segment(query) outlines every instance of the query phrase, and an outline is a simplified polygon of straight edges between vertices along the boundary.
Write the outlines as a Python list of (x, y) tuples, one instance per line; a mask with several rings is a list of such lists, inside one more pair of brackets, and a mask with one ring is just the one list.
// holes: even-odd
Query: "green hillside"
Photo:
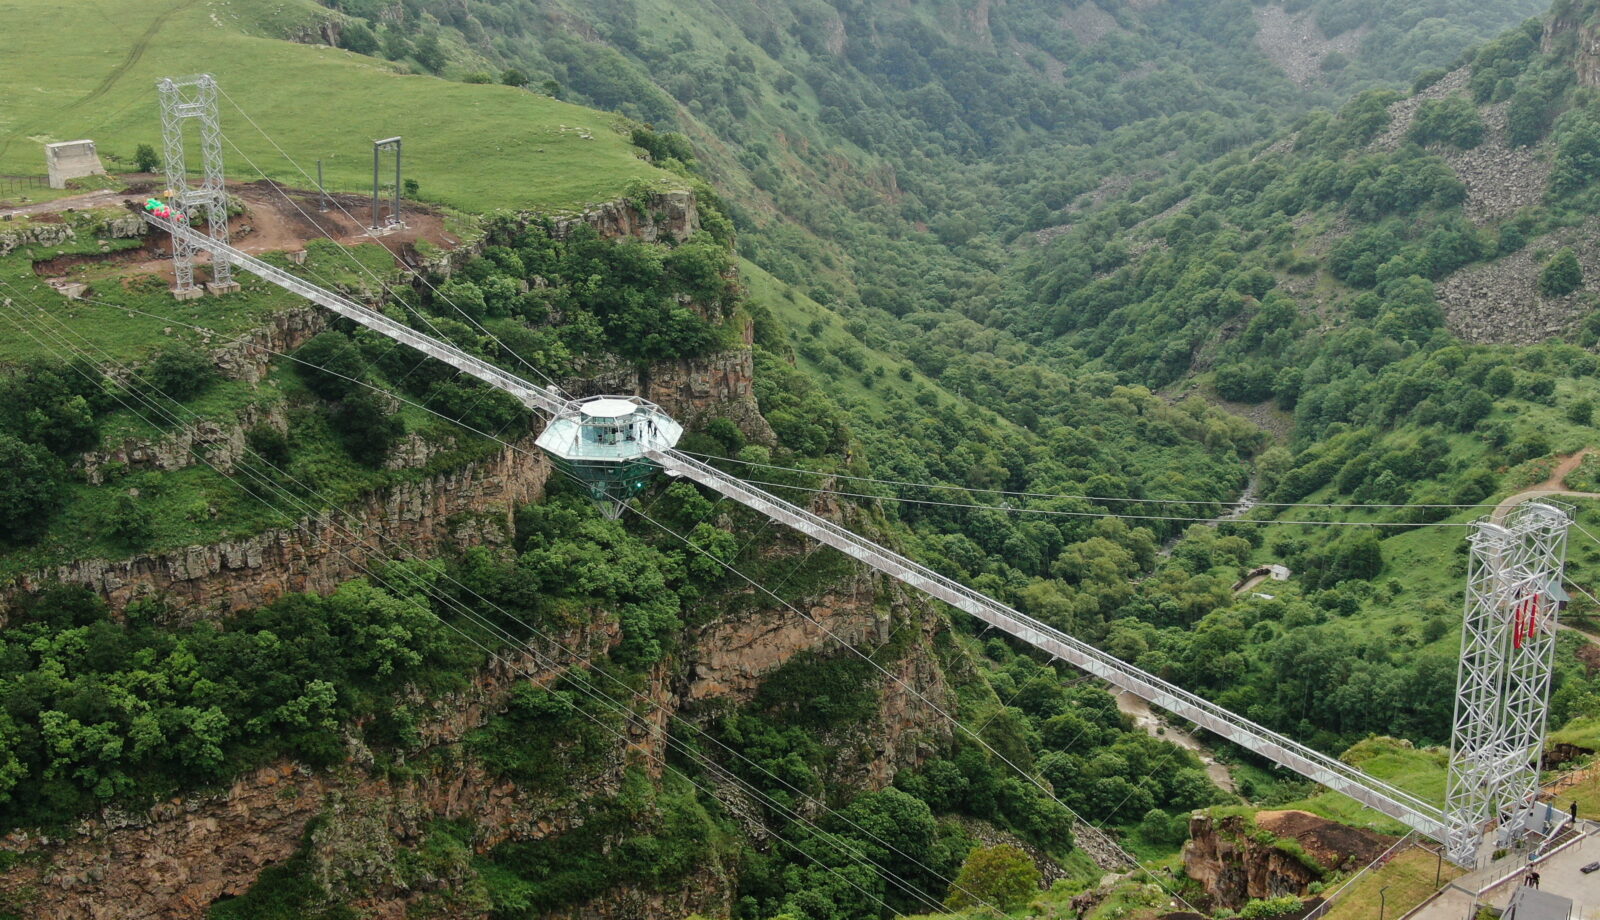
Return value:
[[(156, 83), (158, 78), (206, 71), (307, 173), (321, 157), (330, 187), (353, 190), (371, 187), (371, 139), (398, 135), (405, 137), (405, 175), (418, 181), (424, 198), (477, 212), (498, 208), (574, 208), (621, 195), (631, 181), (674, 182), (639, 159), (616, 117), (507, 86), (462, 84), (428, 76), (396, 74), (391, 66), (334, 48), (281, 41), (284, 32), (333, 15), (309, 1), (202, 3), (191, 0), (96, 0), (63, 4), (37, 0), (6, 0), (0, 4), (0, 34), (26, 37), (25, 53), (0, 53), (0, 85), (7, 87), (7, 102), (0, 110), (0, 174), (39, 175), (44, 171), (42, 143), (86, 137), (96, 140), (109, 168), (130, 170), (136, 144), (161, 145)], [(267, 174), (300, 187), (313, 186), (224, 98), (220, 112), (231, 147), (224, 148), (231, 179), (260, 178), (246, 157)]]

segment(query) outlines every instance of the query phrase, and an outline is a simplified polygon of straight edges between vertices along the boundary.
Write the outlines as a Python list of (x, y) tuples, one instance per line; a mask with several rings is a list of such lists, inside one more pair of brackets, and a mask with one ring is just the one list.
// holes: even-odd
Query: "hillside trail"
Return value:
[(1497, 504), (1490, 519), (1498, 524), (1517, 505), (1537, 498), (1559, 496), (1600, 499), (1600, 493), (1575, 491), (1564, 489), (1564, 478), (1576, 469), (1587, 456), (1595, 451), (1593, 447), (1583, 449), (1561, 461), (1552, 472), (1551, 476), (1541, 483), (1507, 497)]
[(1114, 697), (1118, 710), (1131, 718), (1137, 728), (1154, 737), (1169, 741), (1181, 748), (1195, 753), (1204, 764), (1207, 775), (1215, 785), (1232, 794), (1237, 794), (1235, 783), (1226, 766), (1215, 760), (1210, 751), (1195, 735), (1185, 729), (1163, 723), (1152, 710), (1147, 701), (1126, 691), (1120, 691)]
[[(1491, 515), (1491, 520), (1497, 523), (1503, 521), (1512, 509), (1526, 501), (1556, 496), (1572, 498), (1600, 499), (1600, 493), (1570, 490), (1563, 488), (1565, 477), (1573, 472), (1595, 448), (1583, 449), (1564, 459), (1554, 468), (1551, 475), (1545, 481), (1507, 497), (1497, 504)], [(1561, 621), (1559, 628), (1583, 637), (1591, 645), (1600, 646), (1600, 638)]]

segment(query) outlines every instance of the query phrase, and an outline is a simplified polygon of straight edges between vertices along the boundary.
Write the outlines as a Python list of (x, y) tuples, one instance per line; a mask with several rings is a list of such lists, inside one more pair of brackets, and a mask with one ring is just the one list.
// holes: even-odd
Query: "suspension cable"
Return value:
[[(752, 761), (736, 750), (729, 747), (713, 736), (706, 734), (703, 730), (666, 709), (660, 704), (656, 703), (643, 694), (630, 688), (615, 677), (597, 667), (596, 671), (611, 680), (654, 708), (660, 709), (668, 718), (691, 729), (709, 741), (758, 770), (767, 774), (770, 778), (784, 786), (788, 787), (794, 793), (812, 802), (828, 814), (836, 817), (870, 837), (890, 850), (906, 857), (931, 874), (936, 874), (930, 869), (906, 854), (902, 853), (891, 844), (878, 838), (869, 831), (857, 825), (846, 816), (838, 813), (823, 802), (768, 771), (758, 763)], [(519, 645), (525, 644), (500, 627), (495, 626), (460, 603), (452, 604), (447, 595), (438, 595), (431, 592), (424, 586), (420, 588), (425, 594), (445, 604), (448, 609), (454, 609), (458, 614), (471, 621), (486, 632), (492, 634), (498, 633), (503, 641), (507, 641)], [(504, 609), (482, 597), (470, 588), (460, 583), (446, 573), (440, 573), (448, 580), (469, 593), (479, 600), (492, 606), (505, 617), (529, 630), (529, 631), (559, 648), (563, 647), (560, 643)], [(755, 796), (769, 807), (781, 814), (787, 813), (791, 820), (807, 823), (801, 815), (785, 807), (759, 790), (749, 786), (735, 775), (729, 774), (730, 778), (740, 782), (747, 787), (745, 791)], [(919, 890), (909, 886), (910, 884), (867, 858), (862, 854), (858, 854), (869, 863), (880, 871), (887, 879), (891, 877), (899, 882), (902, 888), (914, 897), (922, 897)], [(103, 381), (95, 381), (126, 408), (147, 423), (151, 424), (148, 418), (125, 402), (106, 386)], [(364, 566), (360, 564), (338, 549), (330, 542), (329, 546), (359, 570), (377, 580), (377, 576)], [(137, 394), (130, 394), (134, 398), (143, 402), (154, 411), (158, 412), (168, 417), (169, 421), (176, 422), (176, 417), (157, 406), (151, 401), (147, 401)], [(151, 387), (153, 391), (158, 393), (182, 410), (194, 415), (193, 410), (188, 410), (174, 399), (158, 389)], [(262, 461), (265, 466), (286, 477), (291, 481), (303, 486), (305, 485), (263, 459)], [(317, 510), (306, 505), (290, 492), (280, 492), (283, 496), (296, 503), (307, 507), (310, 512)], [(197, 458), (204, 462), (215, 471), (227, 478), (217, 467), (197, 452), (190, 450)], [(276, 511), (282, 514), (282, 510), (269, 501), (257, 496), (245, 489), (246, 492)], [(70, 350), (76, 352), (79, 356), (89, 358), (86, 354), (60, 338), (58, 334), (53, 334)], [(587, 678), (580, 678), (575, 675), (569, 675), (569, 679), (581, 681), (585, 687), (592, 689), (592, 685), (588, 684)], [(938, 902), (928, 902), (924, 896), (925, 906), (930, 906), (935, 910), (939, 910)], [(592, 691), (599, 694), (609, 701), (616, 702), (612, 697), (597, 690)], [(721, 770), (713, 762), (705, 761), (714, 771)], [(381, 534), (375, 534), (379, 539), (391, 543), (395, 543)], [(12, 312), (18, 314), (19, 318), (24, 318), (18, 308), (12, 307)], [(244, 468), (245, 473), (253, 475), (257, 472), (248, 468)], [(424, 561), (407, 551), (407, 555), (418, 561)], [(37, 341), (41, 341), (26, 329), (23, 330)], [(11, 287), (9, 283), (0, 278), (0, 284)], [(347, 531), (346, 535), (354, 539), (355, 535)], [(687, 753), (683, 749), (680, 741), (680, 753)], [(666, 743), (670, 745), (672, 741), (669, 735)], [(325, 498), (311, 489), (312, 494)], [(573, 657), (576, 664), (576, 654), (569, 651)], [(48, 349), (47, 343), (39, 342)], [(526, 646), (537, 655), (531, 646)], [(974, 894), (976, 900), (983, 901)], [(59, 355), (54, 349), (49, 349)], [(510, 446), (507, 442), (499, 441)], [(494, 436), (484, 435), (491, 438)]]
[[(1096, 502), (1115, 502), (1160, 505), (1240, 505), (1241, 501), (1100, 496), (1052, 492), (1019, 491), (962, 486), (953, 484), (884, 479), (765, 463), (680, 449), (681, 453), (711, 461), (881, 485), (1027, 498), (1060, 499), (1073, 499)], [(1250, 507), (1314, 508), (1341, 509), (1394, 509), (1417, 508), (1468, 509), (1493, 506), (1492, 501), (1469, 504), (1407, 503), (1327, 503), (1250, 501)]]

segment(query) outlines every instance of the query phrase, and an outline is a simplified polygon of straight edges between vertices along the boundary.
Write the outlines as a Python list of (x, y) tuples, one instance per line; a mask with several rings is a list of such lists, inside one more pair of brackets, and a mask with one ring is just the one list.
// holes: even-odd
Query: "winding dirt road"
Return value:
[(1500, 523), (1513, 508), (1527, 501), (1539, 498), (1560, 496), (1578, 498), (1600, 499), (1600, 493), (1573, 491), (1564, 488), (1564, 478), (1578, 468), (1585, 457), (1593, 452), (1595, 448), (1586, 448), (1563, 460), (1557, 465), (1548, 479), (1541, 483), (1507, 497), (1496, 506), (1490, 518), (1496, 523)]

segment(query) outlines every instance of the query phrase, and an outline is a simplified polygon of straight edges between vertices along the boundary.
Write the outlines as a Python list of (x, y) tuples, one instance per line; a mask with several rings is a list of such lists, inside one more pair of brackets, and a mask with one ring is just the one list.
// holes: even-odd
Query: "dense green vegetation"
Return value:
[(78, 587), (46, 590), (12, 612), (1, 651), (5, 661), (0, 700), (4, 710), (0, 779), (5, 798), (0, 813), (5, 826), (58, 826), (103, 803), (135, 804), (182, 789), (224, 782), (242, 769), (287, 754), (311, 764), (331, 765), (344, 759), (341, 724), (387, 710), (391, 696), (408, 682), (441, 690), (459, 686), (477, 659), (439, 624), (418, 591), (437, 576), (423, 566), (389, 569), (378, 582), (352, 581), (327, 598), (297, 595), (217, 624), (165, 627), (160, 602), (140, 603), (123, 618), (111, 619), (103, 602)]
[[(1600, 101), (1573, 85), (1569, 37), (1542, 49), (1532, 4), (1299, 2), (1329, 36), (1362, 37), (1296, 87), (1258, 50), (1252, 3), (1007, 3), (976, 21), (956, 5), (603, 3), (582, 10), (524, 1), (340, 0), (253, 14), (264, 33), (326, 20), (344, 50), (287, 48), (227, 31), (237, 79), (346, 74), (377, 99), (362, 118), (401, 118), (374, 78), (423, 88), (404, 116), (459, 109), (504, 144), (470, 170), (437, 153), (417, 160), (427, 194), (473, 209), (623, 198), (642, 211), (663, 185), (696, 189), (703, 232), (652, 244), (500, 214), (482, 220), (482, 254), (383, 305), (390, 314), (508, 367), (572, 377), (707, 356), (755, 326), (755, 396), (769, 429), (708, 420), (682, 445), (799, 502), (838, 489), (846, 522), (1005, 602), (1239, 712), (1437, 799), (1440, 755), (1369, 735), (1442, 743), (1449, 720), (1460, 575), (1462, 508), (1543, 479), (1553, 459), (1594, 441), (1598, 320), (1581, 324), (1570, 342), (1470, 346), (1453, 332), (1437, 292), (1455, 273), (1532, 250), (1538, 295), (1592, 307), (1572, 230), (1600, 208)], [(572, 486), (552, 480), (547, 496), (475, 546), (212, 622), (178, 625), (156, 599), (114, 617), (84, 593), (56, 587), (18, 600), (0, 649), (0, 824), (58, 826), (101, 805), (135, 807), (285, 756), (319, 769), (371, 754), (365, 768), (396, 780), (470, 763), (540, 804), (552, 827), (502, 838), (457, 821), (429, 826), (393, 877), (453, 881), (431, 905), (514, 919), (577, 911), (617, 890), (672, 896), (714, 874), (729, 881), (735, 920), (844, 920), (1030, 900), (1031, 860), (980, 835), (1002, 834), (1070, 867), (1069, 889), (1095, 880), (1072, 834), (1074, 815), (1107, 827), (1141, 858), (1167, 858), (1182, 842), (1190, 809), (1233, 803), (1188, 750), (1134, 728), (1105, 693), (964, 622), (932, 628), (879, 585), (864, 590), (888, 632), (852, 650), (822, 643), (767, 674), (744, 702), (693, 703), (664, 724), (666, 770), (629, 743), (645, 690), (672, 679), (696, 630), (774, 608), (722, 564), (801, 602), (854, 580), (855, 566), (681, 482), (660, 484), (638, 507), (666, 526), (604, 520)], [(115, 310), (164, 295), (138, 280), (67, 312), (133, 374), (14, 342), (0, 386), (0, 498), (9, 571), (91, 554), (119, 557), (252, 532), (489, 454), (533, 422), (515, 402), (339, 321), (250, 388)], [(279, 412), (243, 435), (251, 453), (229, 470), (107, 470), (92, 486), (72, 466), (85, 451), (171, 424), (136, 416), (166, 396), (211, 418), (237, 418), (247, 397)], [(892, 670), (914, 657), (940, 665), (960, 729), (902, 741), (919, 752), (875, 792), (860, 779)], [(514, 684), (457, 747), (432, 744), (420, 699), (456, 687), (494, 651), (531, 636), (539, 648), (587, 636), (588, 665), (534, 655), (547, 681)], [(1506, 103), (1508, 141), (1548, 152), (1554, 165), (1543, 201), (1502, 218), (1473, 212), (1459, 156), (1499, 140), (1483, 105)], [(302, 852), (211, 916), (343, 916), (341, 906)], [(1236, 751), (1224, 750), (1244, 798), (1363, 822), (1371, 818)], [(1564, 641), (1554, 715), (1580, 740), (1600, 721), (1600, 682), (1581, 665)], [(1394, 125), (1390, 107), (1460, 65), (1466, 82)], [(340, 253), (314, 245), (305, 271), (360, 290), (367, 281)], [(1270, 502), (1371, 503), (1359, 509), (1266, 507), (1211, 527), (1245, 488)], [(1236, 592), (1241, 574), (1266, 561), (1287, 564), (1293, 579)], [(388, 469), (398, 447), (412, 440), (441, 448), (422, 467)], [(280, 306), (255, 287), (239, 299), (242, 329)], [(133, 158), (140, 136), (114, 116), (106, 148)], [(42, 73), (43, 96), (59, 101), (80, 76)], [(251, 510), (241, 483), (299, 503)], [(1155, 905), (1131, 886), (1099, 914)], [(566, 106), (551, 95), (616, 110), (649, 126)], [(0, 259), (19, 281), (42, 252)], [(274, 127), (289, 110), (240, 96)], [(454, 120), (428, 136), (459, 150)], [(12, 128), (14, 134), (46, 117), (33, 103)], [(747, 786), (737, 814), (717, 787)], [(334, 144), (328, 119), (303, 145)]]

